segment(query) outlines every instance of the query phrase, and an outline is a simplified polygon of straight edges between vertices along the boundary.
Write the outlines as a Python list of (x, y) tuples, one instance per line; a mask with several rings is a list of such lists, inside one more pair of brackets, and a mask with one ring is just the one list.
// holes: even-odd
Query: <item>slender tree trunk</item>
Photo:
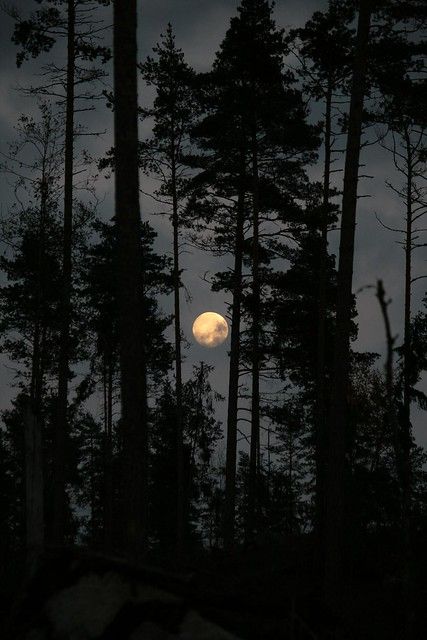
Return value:
[(38, 231), (38, 243), (36, 305), (36, 314), (34, 330), (31, 370), (30, 397), (25, 407), (25, 435), (26, 519), (26, 541), (28, 566), (31, 567), (39, 554), (44, 550), (44, 493), (41, 407), (43, 378), (42, 350), (44, 345), (44, 329), (42, 325), (42, 318), (45, 283), (45, 246), (47, 194), (47, 186), (45, 172), (45, 164), (43, 160), (42, 178), (40, 192), (40, 205)]
[(316, 389), (317, 393), (315, 410), (316, 432), (316, 519), (318, 548), (319, 552), (323, 546), (322, 542), (324, 523), (324, 502), (327, 446), (326, 437), (326, 420), (327, 404), (326, 400), (325, 359), (326, 348), (327, 284), (328, 238), (328, 221), (330, 202), (331, 141), (332, 97), (333, 84), (332, 79), (328, 77), (325, 105), (324, 168), (320, 250), (319, 275), (317, 366), (317, 382)]
[(118, 232), (119, 306), (119, 331), (123, 444), (123, 522), (125, 551), (134, 558), (140, 556), (144, 548), (146, 532), (147, 498), (147, 386), (144, 348), (143, 261), (139, 197), (138, 148), (137, 44), (137, 0), (114, 0), (114, 78), (115, 100), (114, 123), (115, 135), (116, 221)]
[(260, 298), (259, 231), (259, 186), (258, 163), (258, 151), (255, 131), (252, 138), (252, 169), (253, 191), (253, 236), (252, 259), (252, 297), (252, 369), (251, 432), (249, 466), (248, 507), (247, 530), (247, 540), (252, 537), (257, 524), (258, 496), (259, 453), (260, 447), (260, 307), (261, 303)]
[(36, 300), (36, 313), (34, 329), (32, 352), (30, 394), (31, 401), (34, 413), (37, 414), (40, 410), (41, 406), (42, 364), (42, 344), (43, 324), (42, 320), (45, 280), (45, 271), (44, 267), (45, 261), (44, 257), (45, 251), (45, 234), (46, 198), (46, 191), (42, 185), (41, 196), (41, 202), (39, 216), (38, 249), (37, 266), (38, 272), (37, 277)]
[(66, 446), (68, 427), (67, 413), (68, 403), (69, 359), (71, 312), (72, 267), (72, 227), (73, 205), (74, 125), (75, 56), (75, 0), (68, 0), (66, 104), (64, 187), (63, 253), (62, 274), (62, 294), (60, 317), (61, 326), (60, 335), (58, 375), (57, 414), (54, 448), (54, 487), (52, 540), (54, 544), (60, 545), (64, 543), (66, 524)]
[(34, 331), (32, 351), (31, 378), (30, 389), (30, 397), (33, 411), (35, 415), (39, 413), (41, 406), (41, 347), (42, 329), (40, 316), (38, 312), (35, 324)]
[(198, 378), (198, 397), (196, 419), (196, 426), (191, 445), (189, 472), (187, 482), (187, 495), (190, 495), (192, 481), (193, 479), (193, 472), (196, 462), (196, 454), (197, 444), (199, 440), (202, 425), (203, 415), (203, 400), (204, 386), (205, 364), (202, 360), (200, 363), (200, 370)]
[(289, 485), (289, 519), (288, 530), (290, 535), (292, 536), (293, 532), (294, 510), (293, 489), (293, 465), (294, 443), (293, 424), (289, 425), (290, 433), (289, 459), (288, 481)]
[(405, 134), (407, 173), (405, 254), (405, 286), (404, 319), (404, 338), (403, 353), (404, 357), (403, 370), (403, 411), (401, 444), (402, 448), (401, 464), (402, 474), (402, 501), (401, 510), (403, 543), (402, 548), (402, 568), (405, 623), (404, 637), (408, 639), (413, 635), (413, 611), (411, 601), (411, 595), (410, 556), (411, 552), (410, 531), (411, 490), (412, 486), (411, 459), (411, 364), (412, 338), (411, 334), (412, 280), (413, 220), (413, 161), (409, 131), (405, 129)]
[(271, 435), (271, 430), (269, 425), (267, 428), (267, 469), (266, 486), (266, 490), (268, 506), (270, 507), (271, 493)]
[(104, 355), (106, 362), (104, 366), (104, 401), (105, 423), (105, 438), (104, 487), (104, 546), (106, 553), (111, 552), (112, 548), (113, 524), (113, 481), (112, 458), (112, 423), (113, 397), (113, 368), (111, 351)]
[(46, 221), (48, 190), (45, 168), (45, 159), (43, 159), (42, 176), (40, 187), (40, 204), (38, 228), (37, 282), (36, 293), (36, 312), (33, 342), (31, 372), (30, 395), (34, 413), (39, 414), (41, 407), (41, 399), (43, 374), (42, 351), (44, 340), (44, 325), (42, 318), (44, 303), (45, 280), (46, 276), (45, 271), (45, 261)]
[(96, 511), (96, 496), (95, 473), (95, 467), (94, 444), (94, 438), (92, 433), (90, 436), (90, 495), (91, 525), (91, 542), (92, 548), (96, 548), (97, 544), (96, 529), (95, 515)]
[(34, 340), (31, 387), (31, 394), (25, 408), (25, 456), (26, 478), (26, 531), (27, 565), (30, 571), (39, 554), (43, 552), (45, 544), (44, 499), (43, 452), (43, 435), (42, 402), (45, 343), (45, 327), (39, 324), (36, 330), (36, 334)]
[(33, 343), (30, 392), (30, 396), (25, 405), (24, 423), (25, 427), (25, 496), (27, 565), (30, 571), (38, 557), (43, 552), (44, 546), (44, 494), (42, 430), (41, 413), (42, 373), (41, 357), (42, 353), (42, 323), (41, 318), (43, 295), (44, 269), (44, 236), (45, 198), (42, 190), (39, 227), (38, 266), (37, 304)]
[(179, 558), (183, 554), (185, 541), (185, 505), (184, 468), (184, 450), (183, 417), (182, 368), (181, 329), (180, 304), (180, 279), (179, 256), (179, 219), (176, 172), (176, 152), (174, 136), (171, 142), (171, 178), (173, 210), (172, 214), (173, 230), (173, 271), (174, 293), (174, 316), (175, 352), (176, 398), (176, 405), (177, 409), (176, 422), (177, 479), (177, 554)]
[(334, 348), (334, 361), (333, 394), (329, 427), (327, 479), (325, 514), (325, 598), (334, 607), (338, 606), (342, 593), (344, 574), (345, 457), (346, 449), (347, 399), (349, 391), (350, 357), (350, 343), (353, 267), (358, 184), (364, 97), (366, 84), (367, 48), (369, 39), (372, 4), (369, 0), (361, 0), (360, 4), (356, 47), (352, 86), (344, 179), (338, 275), (336, 328)]
[(234, 546), (235, 524), (236, 480), (237, 433), (238, 413), (239, 377), (240, 351), (240, 332), (242, 293), (242, 274), (244, 235), (245, 197), (245, 173), (244, 160), (245, 154), (242, 154), (242, 166), (237, 207), (237, 213), (234, 254), (233, 289), (231, 328), (230, 361), (228, 395), (227, 428), (226, 463), (225, 486), (224, 542), (225, 549), (230, 549)]
[(25, 490), (26, 524), (26, 541), (27, 563), (29, 570), (42, 552), (44, 547), (44, 512), (43, 489), (42, 452), (42, 442), (40, 426), (37, 420), (31, 400), (26, 399), (24, 420), (25, 428)]
[(405, 248), (405, 286), (404, 319), (404, 336), (403, 395), (403, 432), (402, 436), (403, 452), (402, 478), (403, 482), (403, 508), (404, 516), (407, 515), (411, 482), (410, 477), (411, 419), (411, 330), (412, 257), (413, 214), (412, 210), (413, 186), (413, 171), (411, 147), (408, 130), (405, 135), (407, 159), (406, 229)]

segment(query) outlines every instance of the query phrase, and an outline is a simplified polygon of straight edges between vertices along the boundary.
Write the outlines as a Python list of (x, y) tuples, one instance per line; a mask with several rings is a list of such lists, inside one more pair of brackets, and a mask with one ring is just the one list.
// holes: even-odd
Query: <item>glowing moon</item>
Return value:
[(193, 324), (192, 330), (194, 337), (199, 344), (205, 347), (210, 348), (216, 347), (224, 342), (228, 336), (229, 331), (227, 322), (224, 317), (217, 313), (213, 312), (205, 312), (197, 317)]

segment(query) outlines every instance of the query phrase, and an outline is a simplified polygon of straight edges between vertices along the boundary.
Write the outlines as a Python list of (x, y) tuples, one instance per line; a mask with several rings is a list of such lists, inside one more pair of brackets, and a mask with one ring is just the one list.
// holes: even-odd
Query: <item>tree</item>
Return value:
[(321, 247), (318, 274), (319, 295), (318, 300), (318, 334), (316, 367), (317, 377), (317, 396), (315, 412), (316, 428), (316, 523), (320, 554), (321, 552), (324, 523), (324, 510), (327, 444), (326, 419), (330, 401), (326, 383), (327, 357), (326, 328), (328, 311), (327, 304), (327, 291), (328, 237), (329, 225), (334, 221), (332, 199), (338, 194), (332, 187), (332, 173), (338, 171), (333, 168), (337, 139), (336, 122), (343, 96), (347, 91), (348, 80), (350, 76), (354, 42), (353, 30), (349, 26), (354, 17), (354, 8), (342, 3), (329, 1), (327, 11), (314, 13), (312, 17), (303, 27), (290, 34), (291, 44), (295, 37), (297, 47), (296, 56), (301, 65), (301, 74), (306, 92), (324, 105), (323, 146), (324, 155), (321, 230)]
[[(82, 296), (85, 301), (86, 331), (92, 338), (92, 348), (90, 352), (90, 371), (88, 378), (92, 393), (99, 389), (102, 395), (103, 417), (102, 450), (103, 468), (97, 471), (103, 479), (102, 500), (103, 515), (102, 519), (104, 546), (109, 552), (117, 542), (117, 529), (113, 521), (119, 519), (118, 498), (121, 493), (114, 488), (114, 473), (117, 468), (117, 457), (122, 454), (122, 426), (114, 418), (113, 414), (118, 392), (118, 380), (120, 376), (118, 303), (120, 284), (118, 272), (117, 225), (96, 221), (92, 228), (98, 239), (86, 254), (82, 269)], [(171, 263), (166, 257), (157, 255), (152, 247), (156, 235), (145, 222), (141, 227), (141, 238), (145, 284), (144, 294), (146, 311), (145, 324), (146, 336), (147, 392), (150, 400), (155, 401), (158, 395), (158, 387), (169, 372), (172, 357), (171, 346), (164, 337), (164, 332), (170, 323), (170, 318), (160, 312), (155, 296), (169, 293), (172, 285), (172, 278), (169, 272)], [(93, 420), (89, 423), (95, 428), (94, 443), (98, 437), (96, 430), (99, 426)]]
[(186, 167), (183, 158), (189, 149), (189, 136), (195, 117), (195, 103), (192, 88), (194, 74), (185, 61), (183, 52), (177, 48), (171, 24), (169, 24), (160, 44), (153, 48), (157, 58), (148, 57), (144, 64), (140, 65), (142, 76), (148, 86), (153, 86), (156, 91), (153, 108), (143, 109), (144, 118), (154, 118), (153, 137), (141, 145), (141, 161), (145, 170), (160, 179), (161, 185), (154, 195), (155, 199), (169, 210), (173, 231), (174, 334), (175, 340), (175, 372), (177, 460), (177, 513), (176, 536), (178, 553), (182, 554), (184, 543), (184, 500), (183, 421), (182, 396), (183, 392), (182, 369), (182, 347), (180, 299), (181, 278), (180, 259), (180, 241), (182, 209), (185, 202)]
[(123, 447), (123, 487), (126, 487), (124, 513), (124, 549), (137, 558), (144, 548), (147, 524), (147, 399), (146, 366), (144, 349), (146, 330), (144, 324), (145, 311), (143, 302), (144, 290), (144, 279), (139, 198), (138, 109), (137, 74), (137, 42), (136, 38), (137, 18), (136, 0), (119, 0), (114, 3), (114, 129), (115, 159), (115, 200), (118, 243), (118, 269), (120, 286), (118, 303), (119, 313), (119, 335)]
[(3, 236), (9, 246), (8, 255), (2, 256), (0, 266), (8, 281), (1, 289), (2, 325), (2, 350), (20, 364), (19, 378), (22, 391), (22, 415), (25, 433), (25, 494), (27, 559), (30, 565), (43, 550), (45, 534), (43, 472), (43, 446), (42, 437), (44, 417), (43, 412), (46, 374), (56, 371), (57, 361), (54, 353), (58, 343), (58, 324), (55, 318), (58, 308), (59, 257), (57, 247), (61, 238), (58, 216), (58, 160), (61, 156), (63, 136), (62, 122), (46, 104), (41, 103), (41, 121), (25, 116), (20, 117), (17, 128), (18, 138), (7, 153), (2, 169), (15, 178), (15, 190), (20, 206), (16, 205), (3, 225)]
[[(295, 408), (299, 403), (299, 410), (306, 420), (305, 436), (308, 447), (305, 453), (315, 480), (315, 509), (314, 524), (318, 534), (320, 489), (319, 470), (319, 437), (318, 408), (319, 397), (317, 367), (319, 352), (319, 333), (321, 333), (325, 351), (323, 361), (323, 384), (327, 389), (332, 371), (332, 350), (335, 320), (336, 294), (336, 274), (334, 266), (334, 256), (329, 256), (325, 266), (321, 266), (324, 260), (323, 227), (324, 203), (322, 197), (322, 184), (312, 185), (311, 192), (302, 212), (300, 225), (293, 233), (296, 246), (287, 248), (288, 269), (278, 268), (269, 275), (271, 292), (266, 304), (266, 316), (271, 318), (270, 333), (267, 351), (274, 374), (284, 387), (284, 391), (279, 395), (279, 414), (284, 418), (290, 415), (286, 410), (288, 403), (282, 398), (291, 392), (295, 401), (290, 405)], [(320, 296), (325, 311), (324, 326), (312, 321), (318, 314)], [(334, 213), (330, 211), (328, 225), (335, 218)], [(286, 432), (286, 423), (278, 421), (282, 429)], [(325, 280), (322, 289), (319, 285), (320, 278)], [(272, 400), (267, 405), (271, 410)], [(315, 470), (312, 465), (314, 455)]]
[(402, 359), (402, 395), (403, 399), (401, 420), (402, 424), (402, 512), (403, 520), (408, 517), (411, 489), (410, 449), (412, 445), (411, 424), (411, 403), (414, 398), (413, 384), (417, 377), (413, 370), (415, 365), (412, 344), (413, 287), (416, 282), (425, 277), (424, 274), (417, 275), (413, 273), (413, 256), (416, 250), (425, 245), (420, 237), (423, 233), (423, 219), (427, 212), (426, 197), (427, 191), (424, 185), (424, 179), (427, 157), (426, 138), (427, 114), (424, 107), (425, 87), (417, 76), (421, 63), (417, 55), (418, 45), (410, 42), (405, 34), (404, 38), (394, 35), (394, 43), (399, 42), (393, 65), (387, 76), (382, 68), (377, 74), (377, 80), (382, 93), (378, 109), (372, 116), (376, 121), (384, 124), (388, 130), (388, 135), (381, 144), (392, 156), (395, 168), (403, 180), (402, 185), (392, 181), (387, 181), (388, 186), (404, 204), (404, 228), (398, 227), (393, 228), (381, 222), (384, 227), (400, 235), (405, 255), (404, 300), (404, 333), (401, 351)]
[[(231, 335), (227, 419), (226, 476), (223, 534), (225, 546), (230, 549), (234, 542), (235, 494), (239, 375), (240, 351), (240, 325), (243, 290), (243, 262), (245, 223), (245, 205), (248, 188), (246, 157), (248, 145), (247, 134), (241, 117), (231, 108), (235, 102), (233, 95), (233, 83), (229, 84), (219, 62), (212, 74), (201, 78), (198, 96), (205, 116), (192, 132), (192, 136), (198, 147), (200, 154), (187, 160), (191, 166), (203, 169), (192, 181), (191, 192), (185, 214), (193, 230), (191, 237), (194, 243), (200, 238), (201, 245), (210, 247), (218, 256), (229, 252), (234, 258), (233, 274), (229, 286), (232, 294), (231, 313)], [(206, 232), (211, 239), (206, 243)]]
[(270, 472), (269, 486), (271, 495), (269, 500), (270, 516), (266, 523), (266, 527), (270, 526), (274, 533), (279, 534), (283, 531), (288, 536), (295, 536), (306, 524), (305, 502), (307, 493), (309, 489), (308, 483), (310, 464), (307, 442), (309, 435), (307, 431), (307, 425), (310, 421), (310, 412), (303, 400), (296, 394), (273, 409), (271, 415), (275, 428), (276, 443), (270, 447), (274, 457), (273, 468)]
[(103, 425), (93, 417), (90, 413), (80, 410), (74, 418), (74, 439), (78, 454), (79, 473), (78, 478), (78, 488), (76, 492), (76, 503), (84, 515), (80, 516), (79, 531), (81, 538), (89, 547), (98, 550), (104, 546), (106, 550), (111, 552), (112, 546), (112, 513), (106, 511), (106, 503), (112, 507), (113, 495), (106, 496), (106, 491), (111, 490), (105, 479), (106, 473), (111, 473), (112, 457), (108, 460), (109, 468), (106, 468), (106, 447), (109, 443), (107, 439), (110, 435), (103, 432)]
[(203, 168), (202, 173), (193, 181), (193, 190), (189, 200), (187, 214), (193, 227), (206, 238), (206, 231), (211, 232), (212, 241), (201, 240), (203, 247), (210, 247), (218, 256), (228, 252), (234, 257), (232, 276), (229, 283), (229, 289), (232, 295), (231, 312), (231, 336), (228, 392), (225, 503), (223, 530), (224, 545), (229, 549), (233, 546), (236, 493), (236, 471), (240, 346), (240, 331), (243, 291), (243, 265), (245, 222), (245, 204), (247, 200), (248, 180), (246, 164), (247, 135), (240, 119), (231, 117), (225, 96), (223, 109), (217, 107), (222, 102), (221, 92), (216, 100), (216, 79), (209, 86), (209, 93), (203, 97), (203, 103), (209, 105), (209, 114), (195, 130), (193, 136), (207, 156), (192, 161), (197, 166), (201, 163)]
[(32, 94), (54, 96), (63, 105), (65, 114), (64, 184), (62, 277), (60, 318), (61, 322), (61, 333), (59, 353), (57, 415), (54, 492), (54, 517), (51, 534), (52, 541), (56, 544), (63, 544), (65, 532), (65, 506), (66, 502), (65, 453), (68, 429), (67, 418), (70, 350), (70, 333), (71, 321), (73, 213), (75, 117), (77, 99), (87, 100), (94, 95), (76, 93), (77, 86), (100, 79), (103, 73), (89, 67), (84, 63), (100, 56), (105, 62), (110, 55), (108, 49), (98, 44), (101, 29), (92, 16), (100, 4), (108, 4), (108, 0), (44, 0), (41, 8), (34, 12), (29, 19), (24, 19), (16, 10), (11, 13), (16, 22), (12, 41), (21, 48), (17, 55), (18, 68), (25, 61), (51, 51), (58, 41), (65, 40), (67, 49), (67, 62), (63, 69), (52, 63), (47, 68), (48, 81), (30, 90)]
[[(8, 581), (13, 580), (14, 572), (22, 573), (28, 561), (26, 536), (25, 495), (25, 450), (23, 420), (23, 413), (25, 409), (25, 399), (21, 394), (15, 398), (10, 409), (2, 411), (1, 448), (2, 474), (2, 521), (4, 525), (2, 529), (2, 553), (3, 557), (2, 570), (2, 579)], [(11, 556), (16, 560), (11, 567)]]
[(380, 92), (380, 96), (374, 110), (367, 117), (384, 126), (385, 130), (382, 145), (392, 156), (395, 168), (404, 181), (400, 184), (392, 180), (386, 182), (403, 204), (405, 224), (392, 227), (382, 225), (400, 235), (405, 254), (404, 297), (404, 328), (403, 345), (399, 350), (401, 358), (400, 394), (401, 402), (396, 426), (397, 432), (396, 462), (400, 491), (400, 508), (402, 537), (401, 554), (401, 573), (404, 608), (404, 620), (402, 632), (406, 637), (411, 637), (414, 616), (412, 607), (413, 571), (411, 567), (411, 524), (415, 475), (412, 465), (417, 461), (416, 447), (413, 439), (411, 419), (411, 403), (417, 399), (422, 408), (425, 403), (423, 393), (415, 388), (419, 377), (419, 367), (413, 346), (412, 325), (414, 284), (426, 276), (414, 274), (413, 253), (425, 244), (419, 239), (423, 229), (422, 220), (427, 211), (425, 199), (426, 191), (423, 185), (426, 161), (425, 131), (427, 122), (425, 105), (426, 89), (420, 74), (425, 65), (425, 47), (421, 35), (425, 28), (427, 16), (425, 9), (416, 1), (401, 6), (397, 2), (385, 7), (383, 16), (384, 24), (374, 45), (371, 75)]
[[(2, 236), (7, 248), (0, 261), (0, 267), (6, 283), (0, 289), (1, 325), (1, 349), (15, 364), (17, 385), (20, 391), (17, 397), (17, 417), (21, 429), (26, 433), (24, 454), (26, 458), (25, 472), (28, 558), (30, 562), (43, 548), (45, 532), (52, 528), (52, 470), (54, 458), (51, 440), (54, 384), (58, 374), (58, 355), (60, 338), (61, 254), (62, 226), (59, 200), (61, 193), (61, 163), (64, 141), (63, 119), (45, 103), (40, 103), (41, 119), (21, 115), (17, 127), (18, 137), (5, 158), (2, 169), (15, 178), (15, 201), (2, 224)], [(84, 359), (84, 342), (81, 338), (82, 318), (74, 276), (70, 338), (71, 349), (70, 363)], [(89, 205), (75, 202), (75, 227), (72, 246), (73, 261), (86, 253), (86, 224), (91, 214)], [(70, 503), (66, 501), (65, 534), (68, 541), (72, 538), (74, 525)], [(72, 471), (73, 457), (67, 454), (63, 472), (68, 484), (74, 485), (75, 475)], [(73, 420), (71, 413), (69, 425), (71, 433)]]
[(103, 542), (106, 551), (111, 551), (114, 537), (113, 516), (114, 492), (113, 471), (114, 421), (113, 417), (114, 405), (114, 394), (117, 384), (117, 378), (119, 367), (117, 293), (118, 289), (116, 260), (117, 244), (113, 226), (96, 221), (93, 230), (100, 239), (91, 248), (85, 261), (82, 275), (83, 283), (83, 295), (86, 300), (87, 331), (94, 337), (91, 355), (91, 377), (97, 383), (100, 377), (102, 381), (103, 415), (103, 523)]
[[(212, 228), (216, 251), (234, 255), (234, 274), (219, 274), (214, 288), (232, 291), (232, 316), (226, 487), (225, 536), (227, 546), (232, 542), (235, 495), (237, 420), (240, 350), (240, 320), (242, 313), (243, 290), (250, 281), (250, 291), (245, 294), (247, 315), (251, 328), (250, 346), (246, 352), (251, 372), (251, 439), (248, 532), (254, 529), (255, 522), (260, 423), (261, 320), (262, 281), (260, 268), (270, 260), (264, 239), (272, 235), (271, 226), (276, 224), (280, 232), (297, 211), (296, 200), (307, 184), (304, 166), (314, 159), (314, 150), (317, 144), (316, 128), (306, 124), (306, 111), (299, 91), (294, 88), (295, 77), (283, 68), (283, 57), (286, 50), (283, 32), (277, 28), (272, 18), (272, 9), (267, 1), (243, 1), (231, 24), (219, 51), (205, 93), (207, 115), (196, 128), (194, 135), (203, 151), (207, 152), (201, 159), (202, 172), (195, 180), (196, 186), (208, 183), (211, 191), (199, 198), (196, 190), (193, 200), (202, 219), (213, 221)], [(250, 273), (243, 274), (245, 258)]]
[[(199, 515), (204, 512), (206, 501), (210, 498), (211, 485), (210, 476), (212, 455), (221, 436), (220, 423), (215, 419), (213, 401), (221, 399), (212, 389), (209, 378), (212, 368), (203, 363), (193, 368), (193, 376), (183, 385), (184, 447), (184, 476), (184, 531), (186, 540), (192, 542), (192, 548), (203, 545), (204, 525)], [(179, 489), (176, 484), (175, 464), (177, 444), (175, 434), (176, 398), (171, 390), (170, 385), (166, 382), (158, 399), (153, 414), (153, 432), (150, 444), (152, 449), (150, 469), (151, 497), (151, 518), (152, 534), (163, 553), (174, 553), (175, 545), (174, 528), (170, 526), (175, 522), (178, 503), (175, 499)]]
[(353, 262), (356, 213), (364, 97), (366, 89), (366, 69), (372, 5), (365, 0), (360, 0), (358, 26), (354, 62), (343, 190), (337, 292), (336, 329), (334, 345), (333, 394), (329, 426), (328, 449), (328, 464), (325, 515), (325, 596), (332, 603), (336, 603), (339, 599), (342, 587), (343, 571), (344, 499), (344, 485), (346, 409), (349, 384)]

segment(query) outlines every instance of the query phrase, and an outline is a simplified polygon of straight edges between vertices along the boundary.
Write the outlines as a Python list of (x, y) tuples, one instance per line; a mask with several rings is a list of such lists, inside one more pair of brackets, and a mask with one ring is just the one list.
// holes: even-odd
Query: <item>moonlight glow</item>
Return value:
[(205, 312), (197, 317), (193, 324), (193, 328), (192, 328), (194, 337), (199, 344), (205, 347), (210, 348), (216, 347), (224, 342), (228, 335), (228, 324), (224, 317), (217, 313), (213, 312)]

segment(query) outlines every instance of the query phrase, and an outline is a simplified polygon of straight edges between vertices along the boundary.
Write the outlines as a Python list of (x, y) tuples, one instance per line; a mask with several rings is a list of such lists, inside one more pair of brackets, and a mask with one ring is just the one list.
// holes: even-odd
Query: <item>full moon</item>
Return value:
[(217, 313), (213, 312), (205, 312), (197, 317), (193, 324), (192, 330), (195, 340), (201, 345), (208, 348), (213, 348), (223, 343), (226, 339), (229, 331), (227, 322), (224, 317)]

